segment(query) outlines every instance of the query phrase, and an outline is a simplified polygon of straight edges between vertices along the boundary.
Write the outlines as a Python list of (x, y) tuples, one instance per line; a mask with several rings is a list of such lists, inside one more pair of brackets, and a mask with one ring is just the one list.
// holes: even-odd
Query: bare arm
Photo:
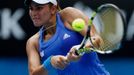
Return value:
[[(29, 75), (48, 75), (48, 71), (44, 68), (43, 64), (40, 63), (40, 56), (38, 52), (38, 38), (39, 36), (40, 35), (36, 34), (27, 41), (26, 50), (28, 58), (29, 73)], [(66, 57), (61, 55), (55, 55), (57, 56), (52, 56), (51, 59), (51, 61), (50, 61), (53, 67), (59, 69), (64, 69), (68, 64)]]
[(73, 21), (78, 18), (80, 18), (84, 20), (86, 24), (84, 29), (80, 32), (82, 35), (85, 35), (87, 30), (88, 21), (88, 17), (81, 11), (75, 8), (69, 7), (68, 7), (64, 9), (60, 12), (62, 20), (63, 20), (65, 27), (66, 27), (71, 30), (73, 30), (72, 26), (71, 26)]
[[(61, 11), (60, 10), (60, 14), (65, 26), (66, 27), (71, 30), (73, 30), (72, 26), (71, 26), (73, 21), (78, 18), (80, 18), (84, 20), (86, 24), (84, 29), (81, 31), (80, 32), (81, 35), (85, 36), (87, 31), (89, 19), (88, 16), (87, 16), (81, 11), (75, 8), (69, 7), (66, 8)], [(91, 25), (91, 29), (89, 34), (90, 34), (92, 41), (94, 45), (94, 46), (99, 47), (100, 46), (102, 41), (101, 37), (99, 37), (94, 26), (95, 25)], [(69, 57), (74, 60), (80, 57), (76, 57), (73, 53), (75, 53), (73, 48), (69, 51), (68, 56)], [(90, 41), (86, 43), (85, 47), (92, 47), (92, 43), (91, 45)]]
[(26, 50), (28, 58), (29, 74), (32, 75), (47, 75), (47, 72), (43, 67), (40, 62), (40, 58), (37, 48), (38, 50), (38, 34), (36, 34), (28, 40), (26, 46)]
[[(82, 35), (86, 35), (87, 29), (88, 23), (89, 25), (89, 20), (88, 16), (85, 15), (82, 11), (72, 7), (68, 7), (60, 11), (60, 14), (63, 21), (65, 25), (65, 27), (67, 27), (69, 29), (73, 30), (72, 26), (71, 26), (73, 21), (78, 18), (82, 18), (85, 22), (86, 24), (84, 29), (80, 32)], [(92, 37), (95, 33), (96, 35), (96, 31), (94, 25), (92, 25), (91, 28), (91, 32), (90, 33)]]

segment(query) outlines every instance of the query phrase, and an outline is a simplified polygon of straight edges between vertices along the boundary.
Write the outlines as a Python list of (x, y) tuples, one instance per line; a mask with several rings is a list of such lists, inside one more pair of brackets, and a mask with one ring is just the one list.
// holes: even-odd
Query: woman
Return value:
[[(73, 30), (73, 29), (71, 26), (72, 23), (75, 19), (80, 18), (84, 20), (86, 24), (87, 25), (88, 25), (88, 17), (81, 12), (80, 10), (70, 7), (64, 8), (63, 10), (59, 11), (58, 9), (58, 5), (56, 0), (26, 0), (26, 5), (28, 5), (29, 9), (29, 14), (33, 22), (36, 27), (41, 27), (41, 29), (27, 41), (26, 50), (28, 58), (29, 70), (29, 74), (32, 75), (109, 75), (109, 74), (105, 69), (103, 65), (99, 60), (96, 53), (94, 52), (92, 52), (88, 54), (86, 54), (80, 57), (80, 56), (75, 55), (74, 51), (74, 47), (73, 49), (72, 46), (80, 44), (82, 40), (84, 35), (85, 35), (87, 30), (87, 26), (85, 26), (85, 28), (81, 31), (79, 33)], [(91, 34), (92, 36), (97, 36), (93, 33), (95, 32), (93, 26)], [(85, 46), (89, 47), (92, 45), (88, 42)], [(95, 43), (96, 41), (96, 37), (94, 39)], [(101, 45), (97, 43), (96, 45), (100, 46), (98, 45)]]

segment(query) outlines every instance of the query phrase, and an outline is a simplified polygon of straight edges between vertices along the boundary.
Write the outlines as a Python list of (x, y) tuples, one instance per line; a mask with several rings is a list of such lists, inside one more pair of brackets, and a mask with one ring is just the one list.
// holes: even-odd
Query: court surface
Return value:
[[(26, 58), (0, 58), (0, 75), (28, 75), (27, 60)], [(101, 58), (101, 60), (105, 65), (106, 69), (112, 74), (110, 75), (134, 75), (133, 68), (134, 70), (134, 59), (124, 58), (115, 58), (111, 59), (112, 58), (108, 59), (104, 59), (102, 60)]]

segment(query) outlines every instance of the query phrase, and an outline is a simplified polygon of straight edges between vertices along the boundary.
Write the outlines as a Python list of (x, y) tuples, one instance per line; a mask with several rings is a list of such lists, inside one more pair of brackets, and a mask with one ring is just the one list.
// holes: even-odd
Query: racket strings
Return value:
[[(104, 51), (110, 50), (116, 48), (118, 43), (120, 42), (116, 41), (120, 39), (114, 38), (115, 37), (109, 38), (112, 40), (108, 40), (103, 37), (102, 36), (104, 44), (99, 47), (99, 50)], [(113, 41), (113, 39), (114, 39), (114, 40)]]
[[(113, 13), (114, 8), (104, 8), (101, 12), (101, 16), (107, 16), (108, 13), (108, 16), (110, 12), (110, 14)], [(104, 11), (104, 9), (105, 9), (105, 10)]]
[[(121, 42), (123, 33), (121, 32), (124, 30), (121, 31), (123, 23), (121, 22), (123, 22), (121, 18), (123, 17), (119, 17), (120, 15), (119, 11), (118, 11), (117, 7), (112, 5), (112, 6), (108, 4), (108, 5), (101, 6), (99, 10), (96, 11), (98, 12), (93, 13), (92, 17), (90, 19), (89, 24), (92, 25), (92, 23), (95, 17), (97, 17), (99, 19), (98, 22), (100, 26), (99, 27), (100, 31), (99, 29), (98, 34), (100, 36), (103, 41), (103, 42), (100, 43), (99, 47), (95, 46), (97, 45), (92, 43), (93, 45), (93, 47), (89, 48), (83, 48), (85, 41), (82, 42), (82, 46), (81, 46), (79, 51), (78, 49), (78, 54), (82, 54), (92, 52), (90, 51), (95, 51), (102, 54), (113, 52), (113, 50), (115, 50), (119, 49), (120, 43)], [(86, 37), (84, 40), (87, 39)], [(90, 41), (92, 42), (91, 38)]]
[(117, 42), (118, 39), (112, 37), (112, 38), (109, 38), (112, 39), (113, 38), (114, 39), (116, 40), (108, 40), (103, 37), (102, 36), (103, 42), (103, 44), (98, 48), (93, 47), (95, 48), (82, 48), (78, 50), (78, 54), (82, 55), (84, 53), (90, 53), (92, 51), (96, 51), (102, 54), (103, 54), (107, 51), (109, 51), (115, 48), (116, 48), (118, 43)]
[[(109, 25), (110, 23), (109, 23), (106, 21), (106, 23), (103, 23), (104, 27), (106, 26), (106, 28), (104, 28), (104, 31), (101, 34), (103, 34), (103, 36), (101, 36), (103, 40), (103, 44), (96, 50), (107, 51), (116, 48), (118, 43), (119, 43), (118, 40), (120, 40), (118, 37), (114, 37), (119, 35), (116, 34), (111, 37), (108, 37), (108, 35), (107, 34), (111, 34), (113, 31), (110, 31), (111, 30), (111, 26), (107, 26), (107, 24)], [(101, 19), (108, 20), (109, 19), (109, 17), (112, 18), (113, 15), (115, 16), (115, 9), (111, 7), (111, 8), (103, 8), (103, 10), (100, 13), (101, 14)], [(107, 27), (109, 28), (107, 29)], [(112, 15), (112, 16), (109, 15)], [(109, 33), (109, 32), (111, 32)], [(114, 11), (113, 10), (114, 10)], [(112, 23), (111, 23), (112, 24)], [(106, 35), (107, 35), (107, 36)], [(104, 37), (103, 36), (104, 36)], [(118, 39), (117, 39), (118, 38)]]

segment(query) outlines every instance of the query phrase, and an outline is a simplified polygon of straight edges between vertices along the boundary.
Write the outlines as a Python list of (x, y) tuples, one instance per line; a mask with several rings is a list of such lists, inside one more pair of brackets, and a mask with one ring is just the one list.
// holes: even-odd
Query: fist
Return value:
[[(103, 44), (104, 46), (104, 41), (103, 40), (100, 36), (96, 34), (97, 35), (92, 36), (91, 39), (92, 42), (90, 42), (90, 40), (86, 43), (85, 47), (87, 48), (91, 48), (93, 46), (96, 48), (100, 48)], [(93, 45), (92, 46), (92, 44), (93, 44)]]
[(69, 63), (66, 57), (61, 55), (55, 55), (57, 56), (52, 56), (51, 61), (52, 66), (57, 69), (63, 70)]
[(75, 52), (80, 46), (81, 45), (75, 45), (77, 46), (73, 46), (67, 54), (67, 56), (66, 56), (69, 62), (74, 61), (78, 61), (79, 60), (81, 56), (76, 55)]

